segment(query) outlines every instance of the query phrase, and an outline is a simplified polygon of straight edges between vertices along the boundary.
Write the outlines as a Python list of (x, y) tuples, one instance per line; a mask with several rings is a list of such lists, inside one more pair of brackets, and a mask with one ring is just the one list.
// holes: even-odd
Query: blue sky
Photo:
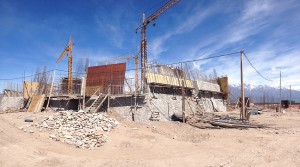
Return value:
[[(148, 50), (149, 59), (163, 63), (168, 63), (196, 59), (243, 50), (253, 64), (264, 76), (274, 81), (267, 81), (261, 78), (249, 64), (245, 61), (245, 82), (252, 84), (264, 84), (274, 86), (279, 86), (279, 71), (282, 71), (283, 86), (291, 86), (295, 89), (300, 89), (300, 63), (300, 1), (294, 0), (281, 1), (277, 0), (253, 0), (249, 1), (231, 0), (214, 1), (210, 0), (181, 0), (180, 2), (161, 15), (156, 21), (156, 26), (149, 25), (147, 30)], [(165, 1), (159, 0), (87, 0), (83, 1), (35, 0), (28, 1), (14, 0), (0, 0), (0, 78), (12, 78), (21, 76), (24, 71), (28, 76), (38, 67), (46, 66), (50, 69), (54, 69), (57, 59), (67, 44), (69, 36), (71, 34), (75, 42), (73, 49), (74, 63), (74, 68), (79, 57), (89, 56), (94, 66), (96, 62), (109, 58), (136, 54), (139, 49), (140, 33), (135, 34), (135, 29), (141, 22), (141, 13), (159, 3)], [(239, 84), (239, 55), (192, 63), (191, 67), (202, 72), (210, 73), (214, 67), (219, 75), (228, 75), (230, 84)], [(67, 70), (67, 57), (58, 64), (58, 68)], [(159, 6), (146, 12), (147, 17), (159, 7)], [(0, 81), (0, 89), (4, 82)]]

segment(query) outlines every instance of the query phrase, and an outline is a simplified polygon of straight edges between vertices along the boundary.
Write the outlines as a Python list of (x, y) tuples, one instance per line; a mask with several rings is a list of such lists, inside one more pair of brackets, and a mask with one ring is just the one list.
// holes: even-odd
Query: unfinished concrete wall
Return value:
[[(182, 96), (178, 95), (166, 94), (155, 93), (151, 98), (151, 94), (148, 101), (148, 106), (152, 112), (159, 112), (160, 114), (160, 120), (164, 121), (171, 120), (171, 119), (175, 113), (182, 113)], [(191, 100), (191, 97), (186, 97), (185, 104), (185, 110), (187, 115), (190, 114), (191, 114), (196, 111), (196, 110), (195, 106)]]
[(24, 98), (22, 97), (2, 97), (0, 104), (0, 111), (1, 111), (18, 110), (19, 110), (19, 109), (24, 107)]
[[(139, 98), (137, 111), (135, 113), (134, 106), (134, 98), (130, 97), (122, 97), (111, 99), (111, 107), (112, 111), (118, 113), (123, 117), (128, 120), (132, 120), (132, 112), (134, 112), (135, 121), (150, 121), (150, 117), (154, 112), (158, 112), (160, 117), (159, 121), (166, 121), (171, 120), (172, 116), (177, 112), (181, 113), (182, 109), (182, 105), (181, 96), (177, 95), (168, 94), (154, 93), (154, 97), (152, 93), (145, 96), (146, 97)], [(186, 113), (189, 114), (196, 112), (196, 104), (191, 97), (187, 97), (186, 103)]]
[(223, 94), (219, 93), (216, 93), (204, 91), (199, 91), (198, 96), (199, 99), (197, 100), (198, 102), (202, 107), (205, 112), (225, 112), (227, 110), (226, 107), (226, 100), (223, 99)]
[[(148, 93), (144, 99), (139, 99), (138, 103), (139, 107), (135, 113), (135, 121), (149, 121), (152, 114), (155, 113), (159, 113), (159, 120), (164, 121), (173, 120), (175, 113), (180, 114), (182, 113), (182, 96), (178, 94), (153, 93)], [(188, 115), (199, 112), (217, 112), (226, 111), (226, 106), (222, 98), (222, 94), (207, 93), (201, 92), (198, 98), (194, 98), (193, 96), (186, 96), (185, 105), (185, 111), (186, 115)], [(110, 103), (112, 111), (118, 113), (123, 117), (128, 120), (132, 120), (132, 112), (134, 112), (134, 98), (130, 97), (118, 97), (120, 98), (111, 99)]]
[(110, 101), (110, 106), (112, 111), (117, 113), (123, 117), (128, 120), (132, 120), (132, 112), (134, 112), (134, 117), (135, 121), (140, 121), (144, 122), (145, 121), (149, 121), (149, 119), (151, 115), (151, 111), (148, 109), (145, 97), (143, 96), (138, 98), (137, 103), (138, 105), (137, 110), (135, 113), (134, 102), (134, 98), (132, 97), (120, 97), (112, 98)]
[(14, 90), (4, 89), (3, 92), (4, 97), (18, 97), (22, 95), (22, 92)]
[[(161, 84), (157, 84), (153, 83), (150, 87), (151, 93), (145, 95), (145, 98), (141, 101), (137, 102), (140, 107), (135, 114), (135, 120), (140, 121), (148, 121), (154, 115), (158, 115), (159, 119), (154, 119), (157, 120), (164, 121), (171, 120), (176, 115), (180, 115), (182, 112), (182, 101), (181, 88), (170, 86), (162, 86)], [(185, 111), (187, 115), (199, 112), (221, 112), (226, 111), (226, 102), (223, 98), (223, 94), (220, 90), (220, 85), (208, 82), (196, 81), (194, 84), (196, 85), (197, 91), (193, 91), (193, 89), (186, 88), (185, 91), (186, 98), (185, 103)], [(134, 97), (127, 97), (125, 98), (117, 98), (111, 100), (111, 106), (115, 112), (119, 113), (122, 116), (129, 120), (132, 120), (132, 112), (134, 112)], [(158, 76), (153, 75), (152, 79)], [(164, 80), (162, 77), (158, 79)]]

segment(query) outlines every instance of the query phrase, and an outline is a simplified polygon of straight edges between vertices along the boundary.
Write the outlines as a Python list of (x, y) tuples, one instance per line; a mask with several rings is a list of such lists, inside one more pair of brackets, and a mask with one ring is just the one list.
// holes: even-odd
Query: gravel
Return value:
[(106, 134), (113, 129), (119, 124), (115, 119), (111, 118), (105, 114), (99, 113), (73, 112), (75, 111), (61, 111), (53, 115), (48, 116), (45, 120), (41, 121), (37, 126), (41, 128), (50, 130), (55, 132), (49, 135), (49, 139), (64, 142), (75, 146), (79, 148), (84, 148), (91, 149), (102, 146), (108, 139)]

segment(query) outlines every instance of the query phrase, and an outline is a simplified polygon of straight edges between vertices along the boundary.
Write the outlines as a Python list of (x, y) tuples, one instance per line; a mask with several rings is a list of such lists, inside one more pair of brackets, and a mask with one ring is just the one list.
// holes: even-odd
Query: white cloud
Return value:
[(195, 9), (195, 13), (193, 13), (187, 17), (187, 19), (183, 21), (177, 27), (170, 29), (167, 33), (162, 36), (156, 38), (149, 42), (149, 54), (155, 59), (159, 57), (162, 53), (168, 50), (168, 49), (165, 45), (168, 40), (173, 37), (173, 36), (191, 32), (193, 30), (197, 27), (206, 19), (212, 14), (213, 14), (218, 10), (217, 6), (211, 6), (207, 8), (198, 7)]
[[(237, 18), (227, 26), (222, 29), (218, 32), (211, 33), (212, 38), (207, 37), (200, 42), (198, 46), (192, 46), (188, 49), (190, 55), (189, 59), (193, 59), (197, 57), (205, 57), (208, 55), (215, 55), (215, 53), (224, 49), (235, 45), (244, 47), (248, 57), (257, 70), (264, 76), (273, 80), (273, 82), (266, 81), (256, 73), (256, 72), (245, 59), (244, 65), (244, 79), (246, 83), (276, 85), (278, 86), (279, 70), (285, 72), (287, 82), (282, 82), (285, 84), (292, 84), (296, 88), (300, 87), (298, 83), (299, 74), (300, 66), (297, 65), (300, 60), (300, 50), (294, 48), (298, 43), (293, 43), (288, 48), (279, 36), (282, 37), (282, 34), (289, 34), (287, 27), (274, 28), (273, 24), (278, 22), (278, 17), (288, 17), (295, 20), (295, 16), (291, 15), (288, 16), (284, 13), (291, 8), (291, 3), (268, 1), (248, 1), (245, 5), (241, 16)], [(212, 68), (216, 68), (218, 72), (228, 74), (230, 83), (240, 84), (240, 77), (239, 56), (236, 56), (220, 61), (213, 59), (207, 62), (207, 66), (212, 66), (205, 72), (210, 72)], [(255, 38), (251, 39), (250, 38), (255, 35), (263, 36), (265, 41), (255, 41)], [(275, 30), (279, 30), (280, 34), (276, 33), (272, 33), (273, 28)], [(299, 23), (291, 23), (297, 25), (299, 26)], [(242, 44), (242, 43), (247, 41), (246, 45)], [(265, 33), (266, 29), (270, 32)]]
[(241, 18), (242, 21), (255, 20), (265, 16), (266, 14), (267, 16), (272, 9), (273, 11), (274, 3), (269, 0), (251, 0), (253, 1), (248, 1), (248, 2), (245, 6), (244, 11), (243, 9), (243, 14)]

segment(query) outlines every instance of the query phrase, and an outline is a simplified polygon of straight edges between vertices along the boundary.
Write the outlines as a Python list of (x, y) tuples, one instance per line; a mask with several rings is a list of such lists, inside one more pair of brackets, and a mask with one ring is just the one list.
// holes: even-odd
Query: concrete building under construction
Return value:
[[(85, 75), (80, 78), (73, 78), (71, 95), (68, 90), (68, 78), (64, 77), (58, 77), (57, 82), (53, 82), (55, 77), (54, 74), (52, 83), (24, 82), (23, 96), (25, 107), (32, 112), (42, 111), (46, 109), (59, 110), (83, 110), (87, 112), (91, 112), (110, 111), (118, 113), (127, 119), (138, 121), (144, 121), (153, 120), (160, 121), (172, 120), (177, 116), (183, 113), (186, 115), (202, 112), (221, 112), (226, 111), (226, 101), (228, 97), (228, 77), (212, 78), (205, 80), (196, 79), (190, 76), (189, 70), (177, 67), (158, 64), (152, 64), (147, 68), (146, 72), (144, 85), (140, 85), (141, 79), (138, 74), (140, 72), (136, 65), (135, 73), (135, 77), (129, 76), (126, 67), (126, 63), (119, 63), (117, 64), (109, 64), (105, 65), (88, 67)], [(143, 92), (142, 87), (146, 87), (147, 92)]]

